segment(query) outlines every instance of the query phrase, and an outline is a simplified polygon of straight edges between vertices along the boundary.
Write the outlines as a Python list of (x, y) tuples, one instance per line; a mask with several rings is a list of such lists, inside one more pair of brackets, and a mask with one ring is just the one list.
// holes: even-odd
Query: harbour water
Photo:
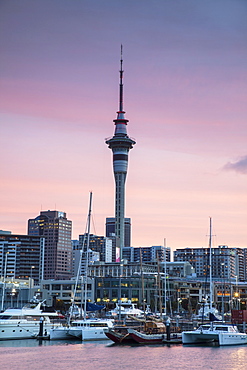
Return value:
[(44, 370), (54, 369), (58, 370), (71, 369), (98, 370), (134, 369), (136, 370), (147, 369), (151, 370), (156, 369), (189, 369), (244, 370), (247, 368), (246, 362), (247, 358), (247, 346), (211, 347), (174, 345), (170, 346), (164, 345), (137, 346), (125, 345), (120, 346), (112, 344), (108, 341), (94, 342), (36, 341), (38, 340), (17, 340), (13, 341), (0, 341), (0, 370)]

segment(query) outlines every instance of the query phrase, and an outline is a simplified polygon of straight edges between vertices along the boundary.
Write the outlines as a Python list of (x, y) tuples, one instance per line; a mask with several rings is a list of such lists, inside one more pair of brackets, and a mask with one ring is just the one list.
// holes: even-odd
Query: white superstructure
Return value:
[(43, 321), (43, 333), (49, 334), (51, 328), (58, 324), (53, 323), (51, 319), (59, 319), (59, 316), (57, 312), (47, 312), (42, 310), (41, 306), (43, 302), (39, 302), (33, 309), (31, 306), (25, 306), (21, 309), (15, 308), (11, 309), (11, 308), (5, 310), (4, 312), (0, 313), (0, 340), (15, 339), (26, 339), (35, 337), (39, 334), (40, 324), (41, 317)]
[(137, 308), (136, 304), (132, 303), (129, 299), (127, 302), (120, 302), (116, 303), (116, 307), (112, 310), (110, 312), (112, 316), (116, 316), (120, 314), (118, 313), (121, 313), (121, 316), (128, 316), (128, 315), (140, 317), (140, 316), (144, 316), (144, 311), (141, 310)]

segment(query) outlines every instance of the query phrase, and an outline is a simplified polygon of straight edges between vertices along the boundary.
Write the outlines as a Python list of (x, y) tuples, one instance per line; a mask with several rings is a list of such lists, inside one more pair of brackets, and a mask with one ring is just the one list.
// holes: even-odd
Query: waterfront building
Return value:
[[(157, 280), (154, 275), (148, 275), (148, 274), (141, 277), (140, 275), (124, 276), (121, 279), (121, 290), (120, 287), (120, 282), (119, 278), (109, 276), (104, 278), (100, 277), (95, 277), (95, 301), (100, 304), (104, 304), (107, 309), (114, 308), (114, 303), (118, 303), (121, 295), (121, 302), (126, 302), (130, 301), (137, 304), (140, 307), (144, 308), (143, 305), (144, 299), (146, 305), (150, 305), (154, 310), (155, 302), (155, 296), (157, 293)], [(161, 289), (163, 288), (162, 281), (161, 283)], [(143, 286), (144, 288), (144, 296), (143, 293)]]
[(116, 261), (119, 262), (122, 260), (123, 249), (125, 245), (124, 237), (125, 237), (124, 227), (125, 213), (125, 187), (128, 165), (128, 154), (130, 149), (137, 143), (127, 135), (127, 125), (128, 121), (125, 117), (125, 114), (123, 106), (123, 71), (122, 46), (121, 48), (120, 72), (119, 97), (119, 109), (117, 113), (117, 117), (114, 121), (115, 125), (115, 129), (114, 136), (106, 140), (106, 143), (113, 153), (113, 169), (115, 181), (115, 226), (116, 248)]
[[(80, 307), (84, 307), (85, 292), (85, 288), (86, 278), (81, 276), (79, 279), (77, 286), (76, 285), (76, 278), (65, 280), (42, 280), (40, 286), (40, 290), (42, 294), (43, 299), (46, 299), (47, 305), (52, 306), (57, 306), (59, 305), (64, 306), (65, 309), (68, 309), (72, 302), (73, 302)], [(94, 292), (94, 285), (95, 287), (94, 279), (87, 278), (87, 292), (86, 297), (87, 301), (94, 302), (95, 293)]]
[(94, 277), (130, 277), (134, 275), (157, 274), (158, 270), (157, 265), (147, 264), (143, 263), (142, 265), (139, 263), (133, 262), (131, 263), (124, 260), (123, 259), (123, 263), (120, 264), (117, 262), (112, 263), (96, 262), (93, 264), (88, 266), (88, 272), (89, 276)]
[(13, 234), (4, 232), (5, 233), (0, 232), (0, 276), (7, 278), (20, 279), (33, 279), (36, 285), (42, 277), (44, 264), (44, 246), (45, 242), (43, 237), (37, 236)]
[(162, 265), (161, 263), (162, 269), (162, 271), (165, 273), (164, 269), (166, 269), (166, 272), (167, 276), (172, 277), (178, 277), (182, 278), (191, 277), (196, 277), (195, 270), (189, 262), (185, 261), (177, 262), (166, 262), (166, 266), (163, 261)]
[(179, 313), (185, 310), (189, 313), (197, 313), (199, 307), (199, 303), (202, 302), (205, 295), (205, 289), (209, 292), (209, 282), (206, 284), (199, 279), (185, 278), (181, 279), (175, 278), (170, 278), (167, 282), (168, 291), (167, 294), (167, 308), (169, 312), (173, 311)]
[(30, 297), (33, 297), (32, 292), (33, 283), (33, 279), (27, 278), (29, 279), (19, 279), (11, 277), (12, 278), (7, 278), (2, 276), (0, 279), (0, 312), (10, 307), (15, 308), (22, 307), (30, 301)]
[(28, 219), (28, 234), (32, 236), (41, 236), (45, 238), (44, 261), (44, 270), (43, 279), (67, 279), (72, 277), (72, 245), (71, 240), (72, 226), (72, 222), (66, 218), (66, 212), (53, 211), (47, 210), (49, 211), (41, 211), (39, 216), (33, 219)]

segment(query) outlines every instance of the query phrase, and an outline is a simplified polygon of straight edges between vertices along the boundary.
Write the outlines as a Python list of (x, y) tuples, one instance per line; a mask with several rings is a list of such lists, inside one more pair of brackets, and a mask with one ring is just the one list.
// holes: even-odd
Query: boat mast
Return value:
[(210, 225), (209, 242), (209, 250), (210, 254), (209, 255), (209, 261), (210, 283), (210, 312), (212, 312), (213, 293), (212, 278), (212, 219), (210, 216)]
[(142, 262), (142, 248), (140, 248), (140, 263), (141, 275), (142, 291), (142, 302), (144, 314), (145, 320), (146, 318), (146, 303), (145, 298), (144, 281), (143, 267)]
[(2, 312), (4, 307), (5, 291), (6, 279), (7, 265), (8, 253), (10, 252), (6, 252), (5, 256), (5, 260), (4, 275), (3, 282), (2, 295), (1, 310)]
[(158, 283), (159, 299), (159, 306), (160, 318), (162, 318), (162, 298), (161, 287), (160, 270), (159, 255), (157, 250), (157, 259), (158, 275)]
[[(82, 247), (80, 251), (80, 257), (77, 272), (76, 280), (74, 288), (73, 297), (71, 304), (71, 308), (70, 313), (68, 320), (69, 324), (70, 323), (73, 313), (73, 309), (75, 305), (76, 291), (78, 287), (79, 278), (81, 274), (82, 257), (84, 249), (85, 241), (86, 238), (85, 235), (84, 235)], [(82, 318), (82, 288), (83, 284), (82, 277), (81, 278), (81, 311), (80, 318)]]
[(90, 237), (90, 228), (91, 216), (92, 198), (92, 192), (90, 192), (89, 207), (88, 217), (87, 224), (87, 239), (86, 256), (85, 275), (84, 294), (84, 320), (86, 320), (86, 316), (87, 298), (87, 284), (88, 266), (89, 247)]
[(167, 308), (166, 304), (167, 300), (167, 284), (166, 280), (167, 278), (166, 274), (167, 276), (166, 261), (166, 238), (164, 238), (164, 272), (165, 276), (164, 274), (165, 279), (164, 284), (164, 313), (166, 316), (167, 312)]

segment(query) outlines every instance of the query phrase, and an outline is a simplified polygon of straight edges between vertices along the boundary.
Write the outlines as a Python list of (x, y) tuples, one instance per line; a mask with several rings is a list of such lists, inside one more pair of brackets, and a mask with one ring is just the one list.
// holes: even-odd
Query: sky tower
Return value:
[(113, 153), (113, 169), (115, 180), (115, 223), (116, 247), (116, 261), (120, 262), (122, 258), (122, 253), (124, 245), (124, 229), (125, 207), (125, 184), (128, 166), (128, 151), (133, 148), (133, 145), (137, 143), (127, 135), (127, 119), (125, 119), (123, 107), (123, 71), (122, 44), (121, 46), (120, 73), (119, 96), (119, 109), (117, 112), (117, 118), (113, 121), (115, 124), (115, 129), (114, 136), (111, 138), (106, 140), (106, 143)]

